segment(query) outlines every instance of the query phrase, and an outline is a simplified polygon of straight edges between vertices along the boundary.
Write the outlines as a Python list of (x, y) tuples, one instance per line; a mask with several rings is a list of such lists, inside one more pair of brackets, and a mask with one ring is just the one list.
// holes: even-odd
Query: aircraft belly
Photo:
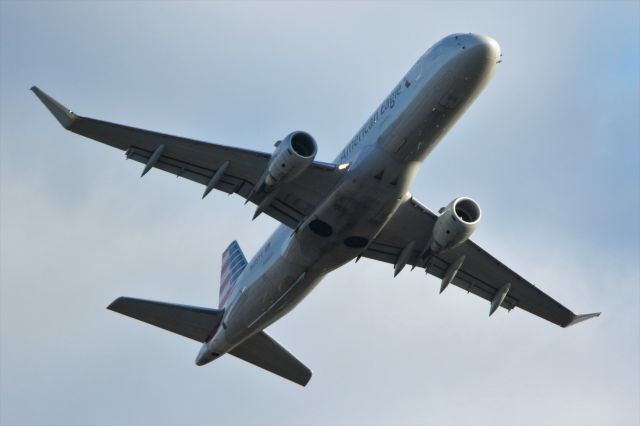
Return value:
[(364, 250), (364, 245), (353, 247), (346, 243), (351, 237), (371, 241), (384, 226), (407, 194), (406, 190), (417, 170), (418, 163), (401, 163), (392, 159), (390, 155), (377, 147), (371, 146), (365, 149), (346, 179), (317, 209), (312, 216), (329, 224), (334, 232), (329, 236), (316, 235), (308, 226), (295, 231), (281, 226), (270, 240), (269, 250), (273, 255), (267, 263), (252, 260), (248, 268), (247, 283), (228, 313), (225, 334), (228, 342), (240, 342), (269, 325), (293, 309), (315, 286), (327, 273), (352, 260)]
[(293, 309), (313, 288), (322, 277), (312, 273), (307, 273), (298, 265), (293, 264), (284, 256), (267, 271), (243, 291), (229, 313), (225, 331), (225, 340), (235, 346), (247, 338), (263, 329)]
[(292, 239), (288, 247), (286, 256), (308, 266), (309, 270), (325, 274), (351, 260), (362, 252), (367, 243), (373, 239), (391, 217), (406, 194), (407, 189), (417, 170), (418, 163), (402, 163), (395, 160), (386, 151), (374, 146), (364, 147), (362, 154), (353, 165), (353, 169), (337, 189), (315, 211), (311, 219), (323, 222), (331, 228), (331, 235), (317, 235), (310, 226), (303, 226)]

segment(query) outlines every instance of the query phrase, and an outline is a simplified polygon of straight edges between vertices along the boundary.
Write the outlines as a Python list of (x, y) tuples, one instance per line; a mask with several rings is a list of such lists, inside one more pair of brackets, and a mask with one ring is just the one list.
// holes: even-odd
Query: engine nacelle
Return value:
[(452, 201), (448, 206), (440, 210), (441, 214), (436, 221), (430, 242), (429, 248), (432, 253), (438, 253), (450, 249), (459, 245), (466, 241), (475, 230), (481, 219), (481, 210), (478, 204), (470, 198), (466, 197), (461, 197)]
[(314, 160), (317, 150), (317, 145), (313, 137), (305, 132), (299, 131), (295, 131), (286, 136), (283, 140), (276, 143), (276, 149), (269, 164), (265, 181), (265, 186), (273, 186), (278, 183), (287, 182), (291, 181), (301, 174)]

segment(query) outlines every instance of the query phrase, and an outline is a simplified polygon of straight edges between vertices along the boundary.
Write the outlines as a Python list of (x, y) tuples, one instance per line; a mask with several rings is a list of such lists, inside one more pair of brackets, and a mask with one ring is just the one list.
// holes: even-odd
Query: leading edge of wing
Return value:
[(70, 129), (78, 116), (69, 109), (48, 95), (36, 86), (31, 87), (31, 89), (34, 93), (54, 116), (65, 129)]

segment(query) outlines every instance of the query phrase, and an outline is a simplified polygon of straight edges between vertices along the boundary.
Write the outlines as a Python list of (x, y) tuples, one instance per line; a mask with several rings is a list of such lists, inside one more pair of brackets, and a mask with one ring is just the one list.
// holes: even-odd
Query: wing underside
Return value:
[[(469, 239), (460, 246), (432, 257), (425, 266), (428, 273), (442, 279), (451, 265), (464, 256), (462, 266), (453, 279), (452, 284), (491, 302), (508, 282), (511, 288), (500, 305), (509, 310), (517, 307), (563, 327), (569, 326), (600, 314), (577, 315), (513, 271)], [(410, 198), (398, 210), (375, 240), (368, 247), (363, 256), (385, 262), (395, 264), (403, 250), (413, 241), (415, 248), (409, 256), (409, 264), (416, 264), (422, 250), (427, 244), (437, 217), (414, 198)]]
[[(203, 142), (187, 138), (164, 134), (80, 116), (76, 114), (49, 96), (37, 87), (32, 87), (33, 91), (65, 129), (124, 151), (127, 158), (145, 164), (143, 175), (151, 168), (156, 168), (205, 186), (204, 197), (213, 188), (229, 194), (237, 194), (259, 206), (267, 195), (262, 192), (252, 195), (254, 187), (259, 181), (271, 158), (271, 154), (240, 148)], [(275, 199), (264, 209), (265, 213), (291, 228), (295, 228), (308, 216), (336, 185), (342, 175), (336, 165), (316, 161), (296, 179), (292, 182), (282, 184)]]

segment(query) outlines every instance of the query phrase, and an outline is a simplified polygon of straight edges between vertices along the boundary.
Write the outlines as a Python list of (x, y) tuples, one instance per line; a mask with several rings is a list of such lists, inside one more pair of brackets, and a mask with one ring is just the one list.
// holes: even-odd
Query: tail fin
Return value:
[(241, 273), (247, 267), (247, 261), (238, 243), (234, 240), (222, 254), (222, 259), (221, 274), (219, 296), (219, 308), (223, 308), (230, 299), (230, 295), (234, 293), (234, 287), (237, 280)]

